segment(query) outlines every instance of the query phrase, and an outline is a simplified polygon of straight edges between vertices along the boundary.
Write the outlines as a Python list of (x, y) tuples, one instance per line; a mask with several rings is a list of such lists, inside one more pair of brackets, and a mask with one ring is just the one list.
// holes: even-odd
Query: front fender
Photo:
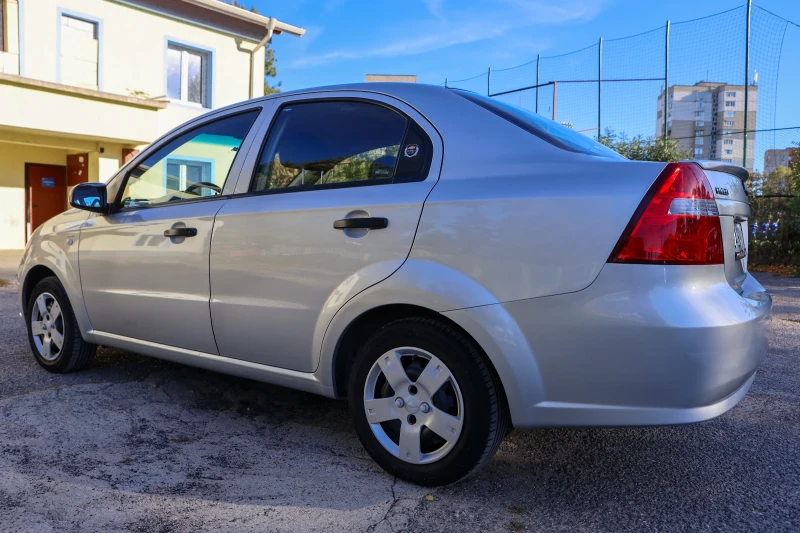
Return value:
[[(517, 324), (490, 292), (464, 273), (431, 261), (409, 259), (399, 270), (382, 282), (372, 286), (358, 294), (345, 304), (331, 320), (321, 343), (320, 360), (316, 373), (318, 379), (327, 386), (334, 387), (335, 357), (338, 343), (350, 324), (363, 314), (380, 307), (396, 304), (412, 305), (440, 313), (461, 327), (477, 342), (487, 355), (503, 385), (513, 421), (524, 420), (527, 408), (543, 400), (543, 387), (535, 356)], [(460, 310), (470, 308), (469, 314)]]
[(30, 289), (30, 274), (36, 267), (45, 267), (53, 272), (64, 287), (83, 338), (89, 342), (93, 342), (89, 317), (83, 302), (78, 261), (78, 252), (80, 229), (89, 214), (75, 210), (58, 216), (42, 225), (32, 236), (23, 256), (19, 271), (19, 307), (23, 312), (26, 306), (25, 295)]

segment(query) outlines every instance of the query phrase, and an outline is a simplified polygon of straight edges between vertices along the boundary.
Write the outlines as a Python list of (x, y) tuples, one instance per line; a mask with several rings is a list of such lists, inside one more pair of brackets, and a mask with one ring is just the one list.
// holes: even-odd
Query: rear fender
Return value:
[(501, 381), (510, 407), (512, 420), (524, 414), (514, 412), (521, 407), (533, 405), (543, 400), (542, 384), (536, 359), (519, 327), (501, 305), (481, 305), (479, 312), (467, 314), (454, 311), (469, 306), (474, 300), (498, 302), (487, 290), (465, 274), (434, 262), (416, 259), (410, 259), (388, 279), (361, 292), (340, 309), (329, 325), (322, 341), (319, 364), (316, 373), (318, 379), (325, 385), (333, 388), (335, 383), (335, 362), (337, 347), (348, 326), (365, 313), (383, 306), (396, 304), (417, 306), (441, 314), (458, 325), (477, 342), (489, 359)]

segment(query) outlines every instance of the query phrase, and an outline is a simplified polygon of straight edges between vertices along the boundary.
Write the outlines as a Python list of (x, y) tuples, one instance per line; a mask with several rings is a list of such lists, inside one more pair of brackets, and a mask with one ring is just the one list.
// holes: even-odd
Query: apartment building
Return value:
[(743, 134), (745, 126), (745, 87), (741, 85), (732, 85), (714, 82), (699, 82), (693, 85), (671, 85), (667, 92), (666, 118), (664, 115), (664, 89), (659, 96), (657, 106), (656, 136), (663, 137), (664, 131), (664, 120), (667, 120), (667, 136), (677, 140), (682, 148), (698, 159), (710, 159), (743, 164), (749, 169), (753, 170), (756, 136), (755, 132), (758, 100), (758, 88), (755, 84), (747, 87), (748, 96), (747, 123), (748, 132), (746, 162), (744, 157), (745, 143)]
[(786, 148), (782, 149), (769, 149), (764, 152), (764, 164), (763, 171), (765, 175), (775, 171), (779, 167), (789, 167), (789, 166), (797, 163), (796, 156), (797, 148)]
[(0, 249), (23, 249), (28, 236), (38, 225), (66, 208), (68, 189), (79, 182), (106, 180), (140, 148), (182, 123), (213, 109), (263, 94), (264, 45), (274, 34), (302, 35), (306, 30), (212, 0), (0, 0)]

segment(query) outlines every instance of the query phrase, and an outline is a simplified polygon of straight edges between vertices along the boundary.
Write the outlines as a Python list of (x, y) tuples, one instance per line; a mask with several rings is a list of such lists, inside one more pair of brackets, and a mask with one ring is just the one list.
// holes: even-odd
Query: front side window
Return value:
[(98, 90), (98, 68), (99, 46), (98, 23), (67, 15), (61, 15), (60, 40), (60, 82), (64, 84)]
[(257, 115), (257, 110), (229, 117), (201, 126), (196, 129), (178, 136), (156, 150), (130, 172), (121, 199), (121, 207), (140, 207), (220, 195), (230, 169), (241, 145)]
[(167, 51), (167, 97), (173, 100), (210, 107), (208, 95), (209, 79), (209, 53), (191, 49), (173, 44), (169, 44)]
[(409, 120), (397, 112), (382, 106), (358, 101), (303, 102), (287, 105), (280, 110), (272, 126), (258, 164), (251, 190), (260, 191), (327, 186), (350, 183), (366, 184), (378, 180), (382, 182), (390, 181), (409, 172), (408, 165), (427, 159), (425, 143), (411, 138), (414, 127), (408, 128)]

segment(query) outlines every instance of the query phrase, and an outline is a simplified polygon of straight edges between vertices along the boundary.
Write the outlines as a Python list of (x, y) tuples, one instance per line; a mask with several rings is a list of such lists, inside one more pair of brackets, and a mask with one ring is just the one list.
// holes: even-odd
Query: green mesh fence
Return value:
[(800, 110), (796, 95), (800, 86), (800, 25), (752, 4), (743, 5), (714, 15), (688, 21), (674, 22), (627, 37), (600, 40), (574, 52), (553, 56), (539, 56), (524, 64), (509, 68), (493, 68), (469, 78), (444, 81), (445, 85), (481, 93), (554, 119), (592, 137), (611, 131), (629, 136), (666, 137), (676, 140), (692, 157), (730, 161), (760, 172), (772, 170), (800, 140)]

